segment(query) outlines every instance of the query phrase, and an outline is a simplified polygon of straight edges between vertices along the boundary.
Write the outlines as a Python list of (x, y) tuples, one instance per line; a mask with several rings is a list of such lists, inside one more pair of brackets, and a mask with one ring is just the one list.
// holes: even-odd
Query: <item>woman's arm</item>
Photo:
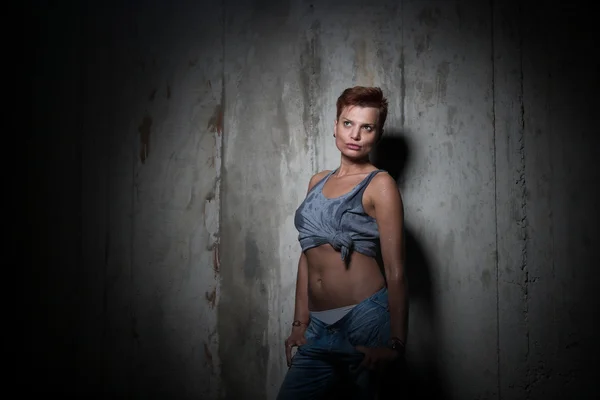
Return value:
[(374, 208), (374, 214), (379, 230), (382, 255), (387, 283), (391, 325), (391, 337), (395, 337), (406, 343), (408, 324), (408, 286), (405, 274), (405, 250), (403, 233), (404, 229), (403, 224), (404, 219), (402, 198), (395, 181), (390, 175), (381, 172), (372, 181), (373, 186), (372, 197)]
[(288, 367), (291, 367), (292, 355), (292, 348), (298, 346), (304, 345), (306, 341), (304, 334), (309, 323), (308, 292), (308, 267), (305, 254), (302, 253), (299, 260), (296, 286), (294, 319), (290, 336), (284, 341), (286, 358)]

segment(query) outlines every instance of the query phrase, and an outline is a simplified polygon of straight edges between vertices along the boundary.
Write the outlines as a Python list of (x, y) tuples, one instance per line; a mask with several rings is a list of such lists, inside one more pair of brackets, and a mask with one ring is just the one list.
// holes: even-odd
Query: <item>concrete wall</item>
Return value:
[(33, 316), (27, 339), (28, 357), (39, 360), (28, 371), (40, 382), (29, 390), (102, 398), (273, 399), (286, 370), (283, 343), (290, 329), (298, 248), (292, 217), (313, 172), (336, 167), (339, 159), (331, 136), (337, 95), (346, 87), (357, 84), (382, 86), (391, 104), (386, 137), (372, 158), (395, 174), (405, 202), (409, 280), (411, 294), (408, 371), (400, 391), (415, 398), (474, 399), (593, 398), (598, 367), (590, 362), (599, 348), (592, 329), (598, 301), (594, 295), (598, 215), (597, 118), (593, 109), (598, 66), (586, 56), (593, 47), (591, 22), (575, 5), (552, 9), (509, 1), (249, 1), (241, 2), (208, 0), (194, 3), (129, 2), (111, 7), (65, 3), (61, 6), (39, 5), (32, 11), (36, 37), (33, 65), (33, 134), (28, 139), (30, 219), (28, 275), (35, 291), (26, 307)]

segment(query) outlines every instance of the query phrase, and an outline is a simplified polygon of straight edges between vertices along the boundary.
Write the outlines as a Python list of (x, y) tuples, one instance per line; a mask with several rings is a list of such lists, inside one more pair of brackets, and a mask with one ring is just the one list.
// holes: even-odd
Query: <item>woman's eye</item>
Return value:
[(344, 121), (344, 126), (348, 127), (349, 126), (351, 125), (349, 121)]
[(374, 129), (373, 128), (369, 126), (367, 126), (363, 127), (369, 132), (370, 132)]

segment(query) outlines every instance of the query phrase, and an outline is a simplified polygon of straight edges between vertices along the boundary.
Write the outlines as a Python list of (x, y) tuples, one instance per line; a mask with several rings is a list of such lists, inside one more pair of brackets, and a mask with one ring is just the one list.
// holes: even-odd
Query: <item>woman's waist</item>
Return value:
[(312, 311), (327, 310), (357, 304), (375, 293), (385, 285), (385, 281), (377, 265), (352, 265), (347, 270), (345, 266), (340, 267), (335, 265), (327, 266), (311, 266), (309, 262), (308, 272), (308, 293), (310, 309)]
[(337, 283), (333, 284), (322, 283), (312, 284), (309, 281), (309, 294), (308, 299), (310, 311), (321, 311), (335, 309), (358, 304), (371, 296), (380, 290), (385, 286), (383, 280), (379, 281), (364, 282), (362, 285), (345, 285)]

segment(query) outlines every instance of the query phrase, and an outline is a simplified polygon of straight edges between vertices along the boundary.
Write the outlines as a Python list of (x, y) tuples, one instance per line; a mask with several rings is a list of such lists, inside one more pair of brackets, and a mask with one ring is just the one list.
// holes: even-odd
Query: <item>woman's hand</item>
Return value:
[(285, 341), (285, 349), (288, 369), (291, 365), (292, 353), (292, 347), (300, 346), (306, 343), (305, 334), (306, 328), (305, 324), (300, 326), (294, 326), (290, 335)]
[(357, 350), (365, 355), (363, 360), (360, 365), (369, 369), (377, 369), (381, 368), (394, 361), (400, 356), (399, 352), (393, 349), (386, 347), (374, 347), (356, 346), (356, 350)]

